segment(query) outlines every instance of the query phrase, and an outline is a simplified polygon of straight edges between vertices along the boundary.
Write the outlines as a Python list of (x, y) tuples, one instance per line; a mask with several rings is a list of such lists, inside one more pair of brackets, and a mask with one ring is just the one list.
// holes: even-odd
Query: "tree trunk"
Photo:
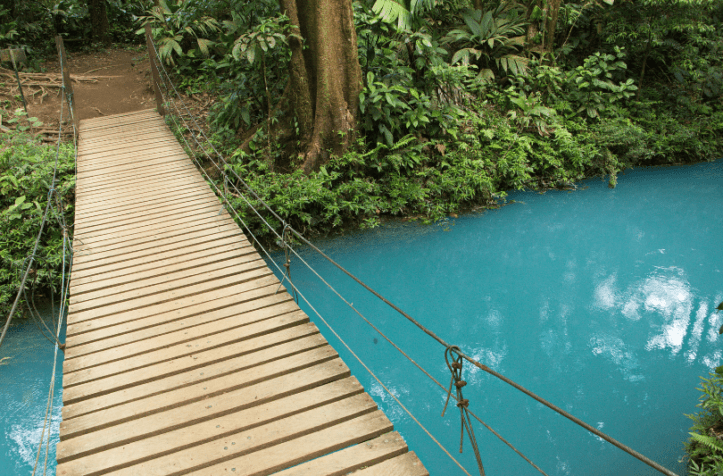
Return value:
[(304, 39), (303, 45), (297, 38), (290, 37), (292, 56), (290, 66), (289, 102), (298, 124), (301, 143), (302, 168), (307, 173), (316, 169), (329, 159), (330, 155), (342, 155), (353, 142), (359, 110), (359, 96), (362, 86), (362, 75), (357, 56), (357, 40), (354, 26), (351, 0), (280, 0), (282, 10), (288, 15), (292, 24), (298, 27), (297, 33)]
[(547, 52), (552, 52), (554, 48), (554, 42), (556, 31), (556, 27), (562, 0), (548, 0), (548, 8), (545, 27), (546, 27), (546, 37), (544, 41), (544, 50)]
[(109, 43), (108, 31), (109, 27), (106, 8), (106, 0), (88, 0), (88, 8), (90, 16), (92, 29), (92, 35), (93, 41), (100, 41), (104, 43)]

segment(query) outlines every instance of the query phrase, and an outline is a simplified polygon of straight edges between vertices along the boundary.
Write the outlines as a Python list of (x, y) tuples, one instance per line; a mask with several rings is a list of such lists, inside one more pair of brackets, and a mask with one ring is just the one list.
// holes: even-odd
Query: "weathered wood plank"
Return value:
[[(361, 393), (361, 387), (355, 379), (338, 379), (322, 388), (318, 385), (311, 389), (299, 387), (298, 380), (291, 385), (278, 379), (282, 388), (266, 394), (267, 403), (248, 405), (248, 400), (240, 400), (239, 394), (248, 395), (248, 389), (235, 390), (222, 394), (217, 394), (196, 402), (187, 402), (182, 405), (146, 415), (87, 433), (64, 439), (58, 447), (59, 459), (67, 460), (104, 449), (122, 445), (172, 430), (176, 428), (186, 426), (250, 408), (260, 413), (264, 411), (263, 405), (272, 406), (267, 401), (273, 401), (274, 397), (283, 399), (276, 406), (293, 406), (293, 401), (301, 399), (288, 397), (306, 393), (305, 397), (312, 396), (322, 399), (316, 403), (308, 402), (301, 408), (302, 412), (310, 406), (319, 406), (342, 398)], [(327, 346), (323, 349), (318, 349), (295, 356), (296, 359), (311, 358), (311, 354), (320, 354), (324, 359), (306, 368), (304, 375), (309, 376), (313, 372), (326, 376), (333, 375), (339, 377), (344, 366), (333, 355), (333, 349)], [(325, 390), (333, 395), (337, 391), (343, 392), (334, 397), (323, 399), (322, 394)], [(276, 414), (276, 419), (284, 416), (285, 409)]]
[(127, 300), (151, 294), (159, 291), (161, 286), (168, 286), (164, 289), (181, 288), (189, 284), (220, 278), (236, 273), (241, 269), (249, 269), (260, 262), (263, 267), (266, 263), (257, 256), (253, 248), (249, 246), (240, 249), (232, 255), (221, 261), (208, 261), (197, 263), (196, 267), (188, 268), (186, 261), (176, 268), (164, 266), (164, 274), (147, 278), (135, 272), (133, 282), (125, 282), (121, 279), (112, 280), (105, 289), (80, 293), (76, 291), (70, 298), (70, 303), (78, 306), (85, 302), (89, 306), (100, 306)]
[[(407, 452), (409, 448), (399, 433), (395, 432), (390, 432), (376, 438), (312, 460), (274, 474), (278, 476), (342, 476), (363, 467), (373, 465)], [(336, 441), (332, 438), (326, 438), (330, 441)]]
[[(259, 309), (272, 308), (267, 313), (274, 315), (293, 311), (297, 309), (296, 304), (290, 305), (290, 296), (282, 292), (277, 293), (280, 288), (276, 285), (270, 285), (246, 292), (243, 297), (239, 298), (228, 297), (214, 302), (214, 308), (210, 308), (207, 312), (194, 312), (198, 309), (188, 308), (184, 309), (182, 313), (177, 315), (178, 319), (167, 319), (167, 315), (153, 316), (135, 320), (68, 337), (68, 344), (74, 347), (66, 349), (66, 358), (97, 352), (102, 350), (129, 344), (191, 327), (199, 326), (214, 321), (236, 316), (243, 313)], [(244, 315), (244, 324), (248, 318)]]
[(414, 452), (410, 452), (378, 464), (352, 473), (354, 476), (430, 476), (428, 472)]
[[(318, 397), (328, 402), (329, 397), (338, 398), (337, 394), (322, 392), (318, 395), (311, 390), (308, 396), (289, 399), (287, 408), (275, 402), (229, 415), (221, 420), (211, 422), (203, 427), (193, 428), (192, 433), (205, 436), (207, 443), (187, 442), (188, 448), (169, 454), (158, 453), (154, 443), (158, 442), (162, 447), (183, 437), (188, 432), (180, 431), (165, 435), (171, 440), (166, 444), (160, 436), (144, 444), (140, 442), (132, 446), (134, 451), (108, 450), (77, 460), (72, 467), (75, 472), (67, 472), (65, 467), (58, 466), (58, 475), (82, 474), (92, 476), (111, 469), (116, 470), (113, 474), (126, 474), (163, 475), (171, 472), (197, 470), (219, 462), (256, 451), (374, 412), (377, 408), (372, 399), (366, 394), (355, 395), (314, 409)], [(153, 454), (145, 457), (150, 460), (129, 466), (131, 454)], [(278, 419), (285, 412), (312, 407), (312, 409)], [(232, 432), (223, 432), (226, 427), (233, 428)], [(138, 457), (133, 463), (144, 460)], [(214, 429), (217, 436), (213, 439)]]
[(171, 217), (154, 220), (150, 220), (143, 225), (135, 226), (127, 226), (112, 230), (101, 230), (84, 233), (79, 233), (77, 236), (84, 241), (101, 240), (106, 237), (110, 239), (140, 237), (152, 235), (168, 227), (184, 223), (192, 222), (197, 219), (203, 217), (212, 217), (220, 213), (224, 208), (217, 203), (204, 204), (193, 210), (187, 209), (180, 212)]
[[(256, 352), (205, 367), (203, 373), (193, 370), (77, 402), (64, 402), (63, 410), (62, 435), (69, 437), (107, 427), (236, 390), (247, 389), (236, 394), (240, 402), (246, 402), (246, 406), (250, 407), (273, 395), (293, 393), (299, 389), (312, 388), (350, 375), (349, 370), (340, 360), (334, 360), (332, 349), (321, 335), (317, 334), (276, 346), (272, 355), (266, 352)], [(329, 365), (321, 365), (329, 360)]]
[(132, 248), (145, 245), (150, 242), (165, 240), (173, 240), (178, 241), (179, 236), (190, 233), (194, 233), (211, 234), (209, 230), (226, 231), (227, 227), (236, 225), (230, 217), (219, 217), (213, 216), (200, 219), (193, 223), (185, 225), (171, 226), (155, 234), (146, 235), (129, 240), (121, 238), (113, 239), (93, 240), (74, 239), (74, 249), (77, 257), (85, 257), (104, 252), (108, 252), (125, 248)]
[[(393, 429), (393, 425), (382, 412), (378, 411), (371, 414), (365, 415), (316, 432), (236, 458), (192, 472), (196, 476), (206, 475), (211, 476), (222, 474), (237, 474), (247, 476), (255, 476), (268, 475), (292, 466), (324, 455), (352, 444), (359, 443), (389, 432)], [(365, 454), (371, 461), (366, 461), (362, 464), (371, 464), (389, 454), (389, 448), (381, 447), (388, 450), (386, 454), (377, 455)], [(321, 472), (305, 473), (316, 476), (320, 476), (330, 473)], [(338, 471), (336, 474), (345, 474)]]
[[(107, 393), (148, 381), (154, 378), (154, 371), (148, 367), (232, 344), (236, 344), (232, 350), (225, 349), (235, 355), (252, 352), (317, 333), (318, 330), (314, 324), (308, 322), (308, 318), (301, 310), (296, 313), (287, 314), (246, 326), (231, 329), (226, 332), (199, 337), (192, 340), (181, 340), (178, 344), (179, 339), (187, 336), (172, 335), (160, 337), (168, 343), (167, 347), (142, 353), (137, 353), (120, 361), (112, 360), (108, 363), (98, 364), (97, 353), (64, 362), (64, 388), (69, 391), (74, 386), (96, 381), (90, 388), (101, 394)], [(109, 354), (117, 358), (119, 354), (116, 349), (110, 349), (103, 354)], [(119, 378), (109, 378), (119, 374), (126, 374)]]
[(209, 204), (209, 196), (197, 196), (195, 197), (173, 203), (166, 206), (146, 211), (145, 214), (140, 214), (136, 216), (129, 216), (109, 217), (105, 220), (87, 219), (80, 218), (79, 222), (83, 226), (75, 230), (82, 234), (97, 230), (112, 230), (123, 226), (134, 225), (141, 225), (146, 221), (157, 218), (167, 216), (172, 216), (179, 212), (190, 209), (200, 208)]
[[(140, 273), (139, 279), (162, 275), (173, 271), (218, 261), (222, 255), (251, 247), (243, 240), (235, 239), (238, 235), (237, 230), (210, 228), (197, 229), (191, 236), (175, 236), (164, 240), (155, 254), (150, 252), (152, 244), (146, 243), (128, 247), (130, 256), (124, 258), (121, 251), (114, 249), (103, 251), (95, 251), (91, 249), (83, 249), (82, 261), (75, 270), (79, 272), (71, 280), (71, 292), (80, 294), (97, 288), (102, 281), (112, 281), (120, 285), (134, 278), (129, 274)], [(136, 258), (145, 258), (129, 266), (120, 265)], [(186, 246), (189, 252), (183, 252)], [(103, 283), (104, 287), (109, 283)]]

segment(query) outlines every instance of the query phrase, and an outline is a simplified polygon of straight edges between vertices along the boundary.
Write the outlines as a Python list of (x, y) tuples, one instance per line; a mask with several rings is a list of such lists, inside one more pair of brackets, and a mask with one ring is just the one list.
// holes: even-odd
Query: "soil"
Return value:
[[(129, 112), (146, 109), (155, 108), (155, 101), (150, 79), (150, 66), (147, 55), (142, 48), (126, 49), (117, 48), (85, 53), (68, 52), (68, 65), (73, 85), (76, 110), (79, 120)], [(60, 104), (60, 89), (49, 84), (43, 85), (43, 81), (36, 81), (41, 86), (24, 86), (23, 90), (28, 104), (28, 113), (30, 117), (36, 117), (44, 123), (40, 130), (44, 132), (49, 139), (57, 139)], [(5, 119), (17, 108), (23, 107), (11, 88), (17, 89), (16, 83), (5, 80), (5, 84), (0, 84), (0, 98)], [(60, 71), (59, 60), (51, 59), (42, 64), (44, 72), (57, 75)], [(65, 108), (63, 122), (67, 124), (68, 112)]]

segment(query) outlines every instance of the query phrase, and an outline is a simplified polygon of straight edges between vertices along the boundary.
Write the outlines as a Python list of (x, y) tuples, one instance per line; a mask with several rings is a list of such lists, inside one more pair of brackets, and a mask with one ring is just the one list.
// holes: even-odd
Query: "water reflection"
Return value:
[[(695, 310), (695, 295), (683, 269), (676, 267), (659, 267), (645, 279), (634, 281), (624, 292), (617, 288), (618, 276), (615, 272), (600, 280), (594, 291), (593, 308), (618, 313), (630, 321), (638, 321), (645, 317), (650, 329), (649, 335), (644, 347), (646, 351), (667, 350), (671, 356), (676, 356), (686, 345), (687, 336), (687, 349), (684, 353), (686, 360), (690, 363), (695, 363), (708, 317), (708, 327), (707, 340), (714, 344), (719, 338), (718, 329), (723, 320), (723, 316), (718, 316), (714, 313), (709, 313), (709, 306), (707, 302), (701, 302)], [(603, 335), (595, 335), (590, 341), (590, 345), (595, 355), (606, 354), (617, 366), (630, 359), (622, 358), (627, 355), (622, 349), (624, 345), (621, 339)], [(710, 368), (716, 366), (720, 360), (720, 352), (713, 352), (703, 357), (701, 362)], [(691, 318), (694, 313), (695, 318), (691, 329)]]

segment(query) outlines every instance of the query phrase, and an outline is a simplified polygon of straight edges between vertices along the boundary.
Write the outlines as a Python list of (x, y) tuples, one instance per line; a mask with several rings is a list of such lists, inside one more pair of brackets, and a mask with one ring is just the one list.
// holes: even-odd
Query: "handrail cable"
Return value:
[[(30, 268), (42, 233), (42, 229), (47, 219), (49, 210), (54, 198), (59, 210), (52, 206), (55, 217), (63, 231), (63, 247), (61, 269), (61, 283), (60, 304), (58, 310), (57, 329), (55, 335), (53, 363), (45, 415), (36, 458), (32, 474), (34, 476), (38, 470), (39, 462), (43, 446), (45, 444), (45, 453), (43, 471), (43, 476), (47, 473), (51, 432), (49, 425), (52, 421), (52, 414), (54, 398), (56, 370), (58, 357), (58, 350), (66, 346), (58, 341), (66, 311), (66, 305), (69, 295), (70, 273), (66, 273), (66, 256), (69, 257), (67, 269), (71, 270), (73, 258), (72, 248), (69, 244), (69, 236), (66, 222), (62, 214), (58, 194), (55, 189), (62, 135), (63, 109), (63, 98), (65, 98), (70, 114), (73, 114), (72, 105), (67, 94), (65, 81), (64, 77), (62, 88), (63, 95), (61, 96), (58, 141), (56, 152), (56, 158), (53, 176), (48, 194), (48, 202), (39, 234), (27, 270)], [(59, 51), (61, 71), (64, 66), (65, 58), (61, 47)], [(27, 271), (20, 289), (27, 300), (24, 283), (27, 277)], [(76, 162), (77, 160), (77, 134), (74, 140)], [(35, 309), (38, 319), (47, 327), (39, 312)], [(35, 307), (34, 300), (28, 301), (29, 308)], [(7, 328), (12, 314), (12, 310), (5, 327)], [(34, 299), (35, 280), (31, 296)], [(51, 283), (51, 302), (52, 300), (52, 281)], [(52, 312), (54, 316), (54, 304)], [(30, 313), (34, 315), (31, 308)]]
[[(447, 349), (453, 347), (432, 331), (385, 298), (369, 286), (328, 256), (291, 226), (282, 218), (242, 179), (213, 145), (186, 106), (164, 67), (154, 43), (151, 42), (156, 58), (162, 72), (161, 79), (168, 93), (169, 89), (162, 76), (166, 76), (174, 92), (183, 105), (192, 121), (211, 149), (225, 166), (223, 171), (210, 156), (205, 147), (200, 144), (193, 133), (190, 134), (204, 153), (221, 173), (225, 175), (224, 170), (230, 170), (234, 177), (247, 189), (249, 194), (286, 228), (302, 242), (318, 253), (364, 288), (404, 317)], [(458, 355), (476, 367), (508, 384), (559, 414), (660, 472), (669, 476), (677, 476), (676, 474), (659, 464), (595, 428), (508, 378), (495, 371), (459, 350)], [(281, 238), (278, 232), (266, 222), (257, 210), (231, 181), (233, 187), (276, 237)], [(197, 163), (193, 150), (184, 137), (183, 139)], [(187, 130), (192, 131), (188, 126), (182, 114), (179, 114), (185, 125)], [(233, 210), (225, 195), (221, 194), (223, 200)], [(180, 112), (172, 100), (175, 109)], [(210, 178), (205, 170), (203, 174)]]

